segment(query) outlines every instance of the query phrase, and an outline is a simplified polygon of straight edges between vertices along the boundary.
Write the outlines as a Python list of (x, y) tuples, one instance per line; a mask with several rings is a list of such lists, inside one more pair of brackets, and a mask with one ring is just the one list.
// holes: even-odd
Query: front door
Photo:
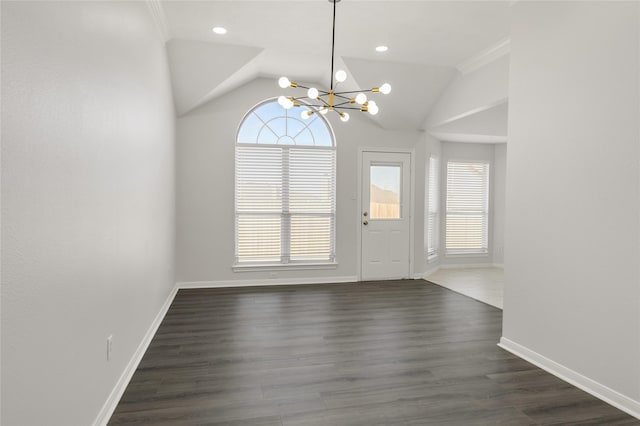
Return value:
[(409, 153), (363, 151), (362, 156), (362, 177), (360, 218), (361, 234), (361, 277), (362, 281), (406, 278), (410, 278), (410, 268), (411, 174), (411, 158)]

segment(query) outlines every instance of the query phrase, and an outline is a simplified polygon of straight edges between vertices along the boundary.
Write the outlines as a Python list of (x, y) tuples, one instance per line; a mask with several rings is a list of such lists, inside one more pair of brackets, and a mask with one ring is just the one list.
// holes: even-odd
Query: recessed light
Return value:
[(227, 33), (227, 29), (222, 27), (213, 27), (212, 31), (217, 34), (221, 34), (219, 35), (225, 34)]
[(382, 45), (378, 46), (374, 49), (378, 52), (386, 52), (388, 50), (388, 46)]

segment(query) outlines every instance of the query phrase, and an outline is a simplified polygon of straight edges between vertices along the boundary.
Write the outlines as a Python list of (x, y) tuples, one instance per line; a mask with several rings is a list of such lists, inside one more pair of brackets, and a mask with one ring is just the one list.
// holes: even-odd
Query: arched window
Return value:
[(326, 119), (317, 113), (306, 120), (302, 119), (300, 113), (309, 109), (305, 105), (287, 110), (281, 107), (276, 100), (266, 100), (247, 113), (240, 125), (236, 141), (235, 172), (235, 265), (315, 263), (333, 263), (335, 259), (335, 221), (336, 151), (333, 133)]

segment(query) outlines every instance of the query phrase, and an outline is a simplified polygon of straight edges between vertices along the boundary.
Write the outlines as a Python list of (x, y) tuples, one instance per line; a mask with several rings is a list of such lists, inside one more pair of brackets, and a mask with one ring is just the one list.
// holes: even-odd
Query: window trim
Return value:
[[(434, 262), (439, 258), (440, 252), (440, 232), (441, 202), (440, 197), (441, 193), (440, 183), (441, 179), (440, 174), (440, 155), (431, 154), (428, 159), (427, 188), (427, 206), (425, 210), (426, 235), (425, 250), (425, 256), (428, 264)], [(433, 214), (433, 235), (429, 235), (429, 218)], [(432, 252), (429, 251), (429, 239), (433, 237), (434, 247)], [(432, 200), (436, 207), (432, 210)], [(432, 159), (435, 164), (432, 171)], [(431, 181), (432, 177), (434, 181), (433, 185)], [(434, 193), (431, 190), (433, 186)]]
[(235, 272), (265, 272), (283, 270), (313, 270), (336, 269), (339, 265), (338, 261), (330, 262), (323, 261), (315, 263), (310, 262), (304, 263), (287, 263), (289, 264), (281, 263), (247, 263), (238, 264), (234, 263), (231, 269)]

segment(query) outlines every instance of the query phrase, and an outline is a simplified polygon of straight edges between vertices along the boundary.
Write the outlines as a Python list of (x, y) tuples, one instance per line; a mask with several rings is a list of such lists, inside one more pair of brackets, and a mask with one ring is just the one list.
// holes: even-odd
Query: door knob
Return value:
[(363, 216), (367, 217), (368, 216), (368, 212), (365, 211), (363, 214)]
[(366, 225), (364, 226), (368, 225), (368, 221), (366, 219), (364, 222), (363, 220), (363, 225)]

